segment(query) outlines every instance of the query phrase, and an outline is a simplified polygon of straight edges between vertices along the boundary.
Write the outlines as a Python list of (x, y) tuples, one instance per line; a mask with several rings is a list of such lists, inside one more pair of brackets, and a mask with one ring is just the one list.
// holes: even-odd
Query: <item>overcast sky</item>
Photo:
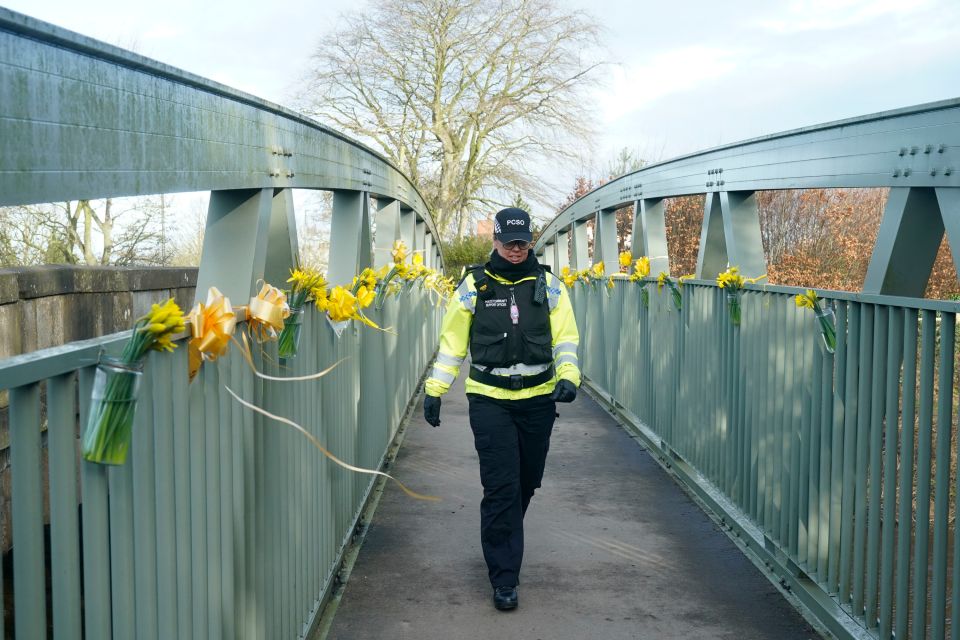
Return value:
[[(588, 10), (604, 27), (607, 52), (606, 86), (597, 96), (598, 121), (604, 131), (595, 151), (583, 160), (583, 167), (597, 169), (622, 146), (630, 147), (651, 161), (770, 133), (833, 120), (960, 96), (960, 0), (749, 0), (609, 1), (563, 0), (567, 6)], [(275, 0), (271, 2), (170, 0), (149, 3), (127, 0), (5, 0), (8, 8), (120, 46), (284, 105), (291, 105), (290, 98), (318, 36), (335, 26), (340, 12), (364, 7), (364, 0)]]

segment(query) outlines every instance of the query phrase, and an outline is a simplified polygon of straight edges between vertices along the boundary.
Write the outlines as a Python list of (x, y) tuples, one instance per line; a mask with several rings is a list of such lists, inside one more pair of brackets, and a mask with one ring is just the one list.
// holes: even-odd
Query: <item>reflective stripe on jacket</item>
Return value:
[[(468, 378), (466, 382), (466, 393), (475, 393), (499, 399), (523, 399), (552, 392), (558, 378), (564, 378), (579, 386), (581, 379), (577, 354), (579, 338), (574, 315), (568, 294), (561, 280), (547, 271), (547, 296), (550, 309), (549, 314), (553, 356), (556, 375), (552, 380), (527, 389), (513, 390), (490, 386)], [(447, 392), (458, 375), (460, 365), (467, 355), (472, 324), (477, 302), (477, 295), (474, 276), (471, 272), (461, 283), (448, 303), (445, 315), (442, 322), (438, 355), (425, 385), (426, 394), (439, 397)], [(536, 278), (529, 276), (513, 282), (486, 271), (486, 275), (507, 286)], [(523, 365), (517, 365), (517, 372), (528, 374)], [(507, 372), (495, 368), (492, 373), (499, 374)], [(531, 371), (543, 369), (535, 366)]]

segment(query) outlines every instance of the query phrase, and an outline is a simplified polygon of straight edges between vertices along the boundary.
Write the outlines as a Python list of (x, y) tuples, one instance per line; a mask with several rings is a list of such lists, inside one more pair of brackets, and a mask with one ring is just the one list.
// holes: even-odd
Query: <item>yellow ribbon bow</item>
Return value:
[(229, 300), (215, 287), (210, 287), (206, 303), (198, 303), (191, 311), (188, 316), (193, 337), (188, 343), (189, 359), (189, 379), (191, 382), (196, 375), (203, 360), (214, 360), (225, 353), (236, 324), (236, 317)]
[(274, 286), (264, 283), (256, 297), (251, 298), (246, 311), (246, 317), (249, 323), (249, 332), (260, 342), (277, 338), (284, 325), (284, 321), (290, 314), (290, 309), (284, 292)]

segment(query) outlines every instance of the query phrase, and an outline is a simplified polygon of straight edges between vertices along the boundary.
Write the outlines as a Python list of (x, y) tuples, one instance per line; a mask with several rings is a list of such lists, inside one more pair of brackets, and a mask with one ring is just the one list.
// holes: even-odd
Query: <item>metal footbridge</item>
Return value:
[[(652, 274), (671, 271), (665, 231), (665, 198), (706, 194), (697, 272), (672, 296), (653, 282), (573, 286), (587, 393), (561, 414), (544, 484), (533, 506), (519, 612), (494, 619), (478, 549), (478, 484), (462, 407), (448, 395), (442, 428), (432, 431), (417, 416), (420, 382), (436, 350), (440, 309), (416, 287), (370, 314), (390, 334), (352, 325), (339, 336), (316, 309), (305, 312), (301, 356), (279, 368), (274, 346), (256, 354), (258, 369), (276, 375), (303, 375), (341, 363), (323, 379), (291, 384), (257, 378), (239, 356), (224, 358), (187, 383), (187, 348), (148, 357), (128, 464), (111, 468), (79, 460), (78, 429), (85, 421), (98, 355), (117, 350), (127, 336), (117, 334), (0, 360), (0, 391), (8, 398), (12, 551), (0, 566), (5, 614), (2, 638), (436, 638), (511, 637), (574, 638), (719, 637), (960, 638), (960, 587), (957, 450), (958, 354), (955, 330), (960, 303), (921, 298), (944, 235), (960, 265), (960, 99), (809, 127), (696, 153), (643, 168), (592, 191), (560, 213), (542, 233), (535, 250), (555, 270), (617, 264), (616, 211), (634, 205), (633, 252), (652, 257)], [(246, 301), (258, 279), (282, 283), (298, 255), (292, 188), (333, 191), (330, 283), (345, 284), (364, 267), (389, 262), (383, 247), (401, 239), (434, 268), (442, 268), (439, 236), (415, 184), (374, 150), (293, 111), (123, 50), (0, 8), (0, 206), (189, 191), (211, 192), (197, 291), (216, 285), (229, 298)], [(758, 283), (740, 290), (741, 324), (731, 323), (727, 294), (714, 280), (730, 264), (749, 277), (765, 274), (756, 193), (764, 189), (883, 187), (891, 189), (862, 292), (820, 292), (834, 314), (836, 346), (830, 354), (812, 313), (793, 304), (799, 289)], [(442, 502), (413, 502), (393, 487), (333, 465), (298, 434), (233, 402), (226, 387), (304, 426), (339, 458), (358, 466), (384, 469)]]

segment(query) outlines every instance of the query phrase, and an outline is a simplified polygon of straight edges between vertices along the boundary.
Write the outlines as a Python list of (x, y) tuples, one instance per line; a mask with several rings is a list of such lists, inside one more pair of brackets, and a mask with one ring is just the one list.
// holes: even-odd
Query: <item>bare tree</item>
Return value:
[(83, 200), (0, 208), (0, 259), (5, 265), (20, 265), (59, 263), (95, 265), (164, 264), (163, 238), (161, 222), (170, 201), (162, 196), (119, 201), (109, 199), (97, 201)]
[[(574, 188), (557, 208), (558, 213), (564, 209), (596, 187), (601, 186), (614, 179), (642, 168), (647, 165), (647, 161), (642, 157), (639, 151), (628, 147), (622, 147), (615, 157), (611, 158), (596, 180), (582, 175), (577, 177)], [(629, 251), (632, 245), (632, 232), (634, 212), (634, 204), (617, 209), (616, 220), (618, 243), (618, 252)], [(592, 234), (588, 240), (588, 249), (592, 252), (593, 243)]]
[(194, 201), (188, 210), (182, 213), (174, 226), (176, 230), (167, 241), (169, 245), (169, 265), (174, 266), (199, 266), (205, 234), (207, 214), (207, 202)]
[(48, 223), (47, 215), (35, 206), (0, 207), (0, 266), (27, 266), (51, 263), (68, 263), (77, 261), (70, 253), (67, 239), (60, 229)]
[(533, 159), (574, 157), (589, 138), (591, 121), (586, 95), (600, 63), (588, 57), (596, 50), (598, 27), (585, 12), (562, 10), (555, 0), (384, 0), (367, 13), (346, 15), (343, 26), (322, 39), (312, 60), (302, 99), (304, 110), (377, 146), (423, 190), (428, 208), (442, 231), (462, 236), (473, 210), (493, 203), (500, 194), (521, 192), (544, 202), (550, 195), (530, 171)]
[(313, 191), (308, 194), (301, 206), (297, 208), (297, 228), (300, 262), (302, 266), (311, 268), (323, 273), (327, 272), (332, 220), (332, 211), (333, 193), (329, 191)]

